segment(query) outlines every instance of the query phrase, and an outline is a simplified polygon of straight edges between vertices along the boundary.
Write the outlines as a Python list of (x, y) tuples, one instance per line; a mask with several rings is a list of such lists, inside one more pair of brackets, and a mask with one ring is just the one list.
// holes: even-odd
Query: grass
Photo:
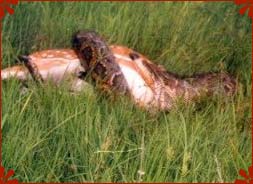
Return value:
[(96, 91), (88, 91), (78, 95), (71, 95), (63, 86), (56, 89), (52, 85), (38, 86), (34, 82), (29, 82), (29, 92), (24, 95), (20, 94), (20, 83), (14, 80), (4, 81), (2, 85), (2, 164), (7, 168), (13, 168), (19, 181), (29, 182), (98, 181), (141, 181), (152, 182), (156, 181), (185, 182), (233, 182), (238, 176), (239, 168), (247, 169), (251, 164), (251, 57), (251, 23), (249, 17), (238, 15), (238, 7), (232, 3), (170, 2), (150, 3), (138, 2), (134, 3), (88, 2), (45, 2), (27, 3), (23, 2), (16, 6), (14, 15), (5, 17), (2, 24), (2, 67), (12, 66), (18, 55), (49, 48), (70, 48), (70, 38), (73, 32), (79, 29), (94, 29), (106, 38), (110, 44), (116, 44), (125, 45), (146, 55), (156, 63), (164, 65), (168, 70), (180, 74), (190, 74), (207, 71), (226, 71), (234, 75), (240, 83), (239, 91), (234, 98), (230, 99), (217, 96), (189, 106), (179, 106), (171, 111), (151, 114), (137, 107), (126, 97), (105, 96)]

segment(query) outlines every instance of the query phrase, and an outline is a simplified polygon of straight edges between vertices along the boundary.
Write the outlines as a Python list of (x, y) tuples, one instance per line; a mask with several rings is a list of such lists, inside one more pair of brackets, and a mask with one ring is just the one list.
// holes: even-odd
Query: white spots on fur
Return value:
[(22, 68), (21, 70), (18, 70), (17, 67), (13, 66), (15, 67), (8, 68), (1, 70), (1, 78), (2, 80), (13, 77), (17, 78), (21, 80), (23, 80), (27, 79), (27, 72), (26, 68)]
[(40, 66), (39, 71), (41, 75), (44, 80), (51, 79), (56, 83), (58, 83), (62, 81), (65, 77), (66, 75), (73, 74), (75, 73), (77, 68), (79, 67), (80, 63), (78, 62), (71, 62), (67, 63), (59, 65), (56, 63), (49, 68), (42, 69), (44, 68)]
[(69, 59), (73, 59), (73, 56), (69, 54), (68, 54), (64, 56), (66, 57), (65, 58)]
[(69, 55), (69, 53), (64, 51), (60, 52), (63, 54), (61, 55)]

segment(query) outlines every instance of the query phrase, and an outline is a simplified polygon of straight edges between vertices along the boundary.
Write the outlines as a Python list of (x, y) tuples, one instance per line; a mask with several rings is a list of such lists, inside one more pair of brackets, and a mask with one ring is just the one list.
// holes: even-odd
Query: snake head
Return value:
[(96, 32), (92, 31), (78, 31), (73, 35), (72, 40), (72, 48), (74, 49), (81, 61), (81, 65), (84, 67), (85, 71), (89, 71), (90, 69), (94, 68), (97, 63), (107, 55), (110, 51), (110, 50), (106, 43)]

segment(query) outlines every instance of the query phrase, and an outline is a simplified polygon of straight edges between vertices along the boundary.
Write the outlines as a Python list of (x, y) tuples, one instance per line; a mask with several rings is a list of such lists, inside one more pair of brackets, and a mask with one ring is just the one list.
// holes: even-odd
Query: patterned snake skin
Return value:
[[(78, 31), (73, 37), (72, 42), (73, 48), (81, 61), (81, 64), (85, 70), (91, 73), (91, 76), (94, 81), (105, 90), (113, 90), (124, 94), (126, 93), (130, 94), (138, 105), (150, 108), (156, 108), (164, 110), (170, 109), (178, 99), (182, 99), (186, 102), (192, 101), (200, 97), (215, 94), (231, 95), (235, 93), (236, 89), (236, 82), (233, 77), (225, 73), (209, 73), (197, 75), (190, 77), (181, 78), (174, 74), (166, 71), (164, 67), (156, 65), (140, 54), (130, 49), (128, 57), (130, 58), (128, 62), (125, 62), (125, 66), (123, 67), (121, 60), (115, 57), (113, 51), (113, 47), (109, 47), (103, 39), (95, 32)], [(131, 71), (132, 73), (137, 72), (136, 77), (141, 76), (140, 80), (144, 80), (144, 85), (140, 87), (138, 82), (131, 84), (128, 78), (131, 77), (131, 73), (123, 72), (131, 69), (124, 67), (130, 65), (135, 69)], [(136, 78), (136, 82), (140, 79)]]
[(126, 81), (120, 68), (115, 62), (115, 58), (113, 54), (110, 49), (100, 36), (94, 32), (77, 32), (73, 37), (72, 42), (73, 48), (76, 52), (81, 61), (81, 65), (83, 66), (85, 71), (91, 71), (91, 75), (98, 87), (99, 86), (104, 90), (113, 90), (117, 92), (123, 93), (123, 94), (127, 92), (128, 88)]

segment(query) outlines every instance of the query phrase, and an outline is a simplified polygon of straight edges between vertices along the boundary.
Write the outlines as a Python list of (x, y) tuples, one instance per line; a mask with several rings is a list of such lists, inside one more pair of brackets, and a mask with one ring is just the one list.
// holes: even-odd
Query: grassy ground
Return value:
[(206, 71), (226, 71), (236, 76), (241, 85), (234, 99), (229, 99), (218, 96), (186, 107), (180, 106), (168, 113), (163, 112), (153, 115), (136, 107), (125, 97), (112, 98), (101, 95), (98, 91), (84, 93), (76, 96), (70, 95), (64, 86), (57, 89), (48, 84), (43, 87), (37, 87), (33, 82), (29, 82), (30, 90), (25, 96), (19, 93), (20, 84), (14, 80), (5, 81), (2, 85), (2, 131), (3, 135), (2, 150), (3, 159), (2, 163), (5, 167), (15, 169), (15, 176), (21, 181), (58, 181), (140, 181), (203, 182), (234, 181), (238, 176), (238, 172), (240, 168), (246, 169), (251, 163), (251, 23), (249, 17), (238, 15), (238, 8), (232, 3), (139, 3), (113, 3), (107, 2), (101, 3), (71, 2), (61, 3), (43, 2), (31, 3), (19, 3), (15, 10), (15, 14), (11, 16), (6, 16), (3, 21), (3, 37), (2, 46), (3, 54), (2, 67), (13, 65), (15, 59), (18, 55), (49, 48), (61, 48), (70, 47), (70, 37), (75, 30), (82, 29), (93, 29), (101, 34), (111, 43), (129, 46), (146, 55), (155, 62), (166, 66), (168, 70), (182, 74), (190, 74)]

